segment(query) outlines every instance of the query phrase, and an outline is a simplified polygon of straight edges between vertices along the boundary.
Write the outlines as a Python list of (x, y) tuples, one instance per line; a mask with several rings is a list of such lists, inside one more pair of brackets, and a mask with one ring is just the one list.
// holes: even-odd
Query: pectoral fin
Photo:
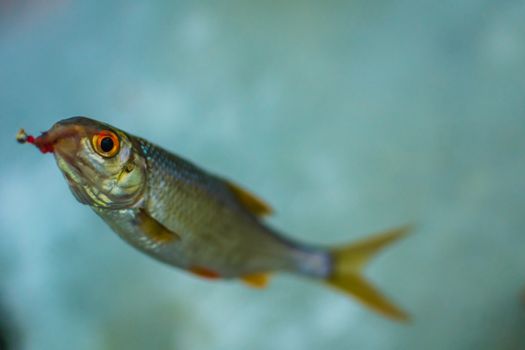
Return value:
[(241, 277), (241, 280), (245, 283), (251, 287), (256, 288), (262, 288), (266, 287), (269, 282), (270, 277), (270, 273), (261, 273), (257, 274), (254, 274)]
[(252, 213), (257, 216), (266, 216), (272, 214), (272, 208), (262, 200), (257, 197), (246, 190), (230, 182), (226, 181), (227, 185), (233, 194), (242, 205)]
[(168, 229), (163, 225), (149, 215), (144, 209), (140, 209), (137, 218), (137, 224), (146, 235), (152, 240), (159, 244), (163, 244), (178, 240), (181, 238), (177, 233), (173, 232)]

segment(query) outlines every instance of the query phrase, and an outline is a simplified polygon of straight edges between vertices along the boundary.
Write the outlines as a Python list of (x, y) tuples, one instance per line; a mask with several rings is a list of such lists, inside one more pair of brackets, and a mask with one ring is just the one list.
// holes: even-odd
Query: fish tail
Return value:
[(363, 269), (367, 263), (376, 253), (389, 244), (402, 237), (409, 231), (408, 226), (394, 229), (385, 232), (343, 247), (334, 248), (330, 251), (331, 263), (331, 267), (325, 279), (328, 284), (353, 296), (368, 307), (385, 316), (396, 320), (403, 321), (408, 320), (408, 314), (396, 306), (385, 297), (373, 286), (366, 280), (362, 274)]

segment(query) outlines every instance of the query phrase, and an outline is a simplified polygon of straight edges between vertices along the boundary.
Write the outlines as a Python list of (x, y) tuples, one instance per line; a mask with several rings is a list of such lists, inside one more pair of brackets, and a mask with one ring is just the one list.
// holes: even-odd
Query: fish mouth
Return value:
[[(135, 203), (135, 197), (126, 196), (117, 185), (120, 172), (124, 171), (116, 164), (109, 170), (102, 158), (95, 155), (93, 147), (93, 138), (102, 128), (111, 130), (111, 126), (83, 117), (75, 117), (59, 121), (46, 132), (35, 138), (21, 130), (17, 136), (17, 140), (22, 143), (33, 143), (42, 153), (53, 153), (55, 159), (58, 166), (67, 182), (72, 193), (79, 202), (94, 207), (100, 207), (116, 209), (123, 208)], [(133, 198), (134, 202), (130, 203)]]
[(84, 204), (92, 204), (93, 202), (86, 190), (90, 186), (94, 185), (88, 175), (83, 168), (89, 168), (78, 154), (81, 148), (81, 140), (87, 135), (87, 131), (85, 127), (75, 123), (75, 117), (57, 122), (52, 128), (45, 132), (34, 140), (34, 144), (44, 153), (53, 153), (58, 166), (68, 183), (70, 190), (78, 201)]
[(85, 133), (84, 129), (77, 125), (67, 124), (60, 122), (55, 124), (52, 128), (34, 139), (34, 145), (39, 148), (42, 153), (53, 153), (57, 151), (73, 151), (72, 148), (76, 148), (76, 141)]
[(50, 152), (54, 153), (55, 157), (59, 163), (59, 165), (67, 165), (67, 168), (72, 170), (73, 173), (78, 173), (75, 175), (83, 175), (82, 171), (76, 163), (79, 159), (78, 155), (81, 139), (86, 136), (86, 129), (69, 121), (73, 118), (56, 122), (50, 129), (34, 139), (34, 145), (40, 149), (43, 153)]

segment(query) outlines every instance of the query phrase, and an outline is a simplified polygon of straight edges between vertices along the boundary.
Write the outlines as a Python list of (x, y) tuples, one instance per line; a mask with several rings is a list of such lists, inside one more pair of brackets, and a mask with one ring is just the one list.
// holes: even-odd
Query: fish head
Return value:
[(58, 166), (66, 179), (72, 192), (79, 202), (95, 207), (113, 209), (121, 209), (139, 206), (143, 200), (143, 195), (146, 184), (146, 162), (140, 153), (138, 145), (133, 137), (118, 129), (104, 123), (84, 117), (75, 117), (59, 121), (52, 128), (35, 139), (33, 143), (43, 152), (53, 152)]

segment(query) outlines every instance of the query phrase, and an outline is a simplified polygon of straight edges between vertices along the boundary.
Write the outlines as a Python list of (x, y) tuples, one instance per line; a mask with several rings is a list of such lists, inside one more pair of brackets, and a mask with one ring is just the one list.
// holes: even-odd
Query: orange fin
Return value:
[(171, 231), (149, 215), (144, 209), (140, 209), (137, 217), (137, 221), (139, 226), (146, 235), (152, 240), (157, 243), (163, 244), (171, 242), (171, 241), (180, 240), (180, 236), (176, 233)]
[(272, 214), (273, 211), (271, 207), (262, 200), (257, 197), (246, 190), (228, 181), (225, 181), (228, 187), (237, 199), (244, 207), (257, 216), (266, 216)]
[(199, 266), (193, 266), (188, 269), (188, 271), (200, 277), (208, 279), (216, 279), (220, 278), (220, 276), (217, 272), (207, 268)]
[(269, 282), (270, 277), (270, 273), (260, 273), (256, 274), (248, 275), (241, 277), (241, 279), (243, 282), (251, 287), (256, 288), (262, 288), (266, 287)]
[(387, 231), (382, 234), (370, 237), (350, 245), (332, 250), (333, 270), (327, 280), (329, 284), (355, 297), (365, 305), (389, 318), (401, 321), (407, 321), (409, 318), (408, 314), (391, 302), (385, 297), (362, 276), (362, 271), (367, 262), (380, 250), (389, 244), (406, 235), (409, 230), (408, 226)]

